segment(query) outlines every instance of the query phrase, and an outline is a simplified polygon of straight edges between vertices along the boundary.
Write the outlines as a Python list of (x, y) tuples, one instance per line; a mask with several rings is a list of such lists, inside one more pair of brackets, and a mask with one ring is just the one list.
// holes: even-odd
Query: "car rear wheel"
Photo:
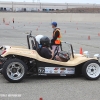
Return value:
[(27, 68), (26, 64), (22, 61), (18, 59), (14, 58), (15, 59), (9, 59), (8, 62), (7, 60), (3, 66), (3, 72), (2, 70), (3, 75), (5, 78), (6, 79), (10, 82), (15, 83), (19, 82), (23, 80), (27, 72)]
[(82, 69), (82, 73), (85, 78), (91, 80), (95, 80), (99, 78), (100, 76), (100, 63), (98, 61), (94, 60), (89, 60), (91, 61), (87, 61), (83, 66)]

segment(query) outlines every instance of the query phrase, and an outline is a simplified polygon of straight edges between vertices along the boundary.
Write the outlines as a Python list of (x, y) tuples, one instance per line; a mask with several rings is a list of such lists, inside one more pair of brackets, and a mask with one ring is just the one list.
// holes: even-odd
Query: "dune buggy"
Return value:
[[(87, 79), (91, 80), (95, 80), (99, 78), (100, 76), (100, 64), (96, 58), (89, 58), (84, 55), (78, 54), (74, 54), (72, 45), (65, 42), (61, 44), (65, 46), (65, 47), (62, 46), (62, 51), (66, 51), (67, 52), (69, 56), (69, 60), (65, 62), (62, 62), (54, 60), (46, 59), (42, 57), (38, 54), (39, 47), (37, 42), (36, 41), (35, 37), (30, 34), (26, 36), (28, 37), (27, 38), (28, 48), (27, 47), (23, 47), (7, 46), (2, 46), (1, 49), (3, 51), (0, 58), (1, 70), (2, 75), (3, 73), (4, 78), (10, 82), (17, 83), (15, 82), (20, 82), (24, 79), (27, 74), (31, 75), (44, 76), (63, 76), (78, 75), (82, 75)], [(53, 59), (59, 53), (57, 48), (56, 47), (54, 56)], [(66, 49), (66, 50), (63, 49), (67, 48)]]

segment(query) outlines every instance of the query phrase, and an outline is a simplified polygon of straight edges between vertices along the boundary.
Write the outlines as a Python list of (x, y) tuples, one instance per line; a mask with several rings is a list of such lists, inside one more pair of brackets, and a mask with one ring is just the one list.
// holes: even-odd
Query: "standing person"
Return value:
[[(54, 49), (59, 45), (60, 48), (61, 46), (61, 33), (59, 28), (57, 28), (57, 22), (53, 22), (52, 24), (53, 32), (53, 37), (51, 41), (51, 46), (52, 50), (56, 50)], [(60, 50), (60, 49), (59, 48), (59, 50)]]
[(5, 18), (3, 18), (3, 23), (5, 23)]

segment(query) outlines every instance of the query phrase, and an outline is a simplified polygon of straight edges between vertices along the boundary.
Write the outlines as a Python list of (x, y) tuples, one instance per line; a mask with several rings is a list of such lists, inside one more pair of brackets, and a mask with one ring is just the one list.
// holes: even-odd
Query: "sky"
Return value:
[(36, 2), (39, 1), (37, 2), (41, 2), (54, 3), (90, 3), (94, 4), (92, 3), (100, 4), (100, 0), (0, 0), (1, 1), (13, 1), (17, 2), (15, 1), (20, 2), (24, 2), (22, 1), (29, 2), (34, 2), (32, 1)]

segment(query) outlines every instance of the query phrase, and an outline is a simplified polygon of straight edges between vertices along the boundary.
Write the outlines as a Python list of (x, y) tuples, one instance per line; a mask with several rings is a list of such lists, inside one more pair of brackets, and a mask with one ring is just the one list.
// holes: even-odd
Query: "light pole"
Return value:
[(66, 9), (68, 14), (68, 3), (64, 3), (66, 4)]
[(68, 2), (67, 4), (67, 14), (68, 12)]
[(40, 3), (40, 10), (41, 8), (41, 1)]
[(95, 4), (93, 4), (93, 11), (95, 14)]
[(13, 11), (13, 1), (12, 3), (12, 13)]

